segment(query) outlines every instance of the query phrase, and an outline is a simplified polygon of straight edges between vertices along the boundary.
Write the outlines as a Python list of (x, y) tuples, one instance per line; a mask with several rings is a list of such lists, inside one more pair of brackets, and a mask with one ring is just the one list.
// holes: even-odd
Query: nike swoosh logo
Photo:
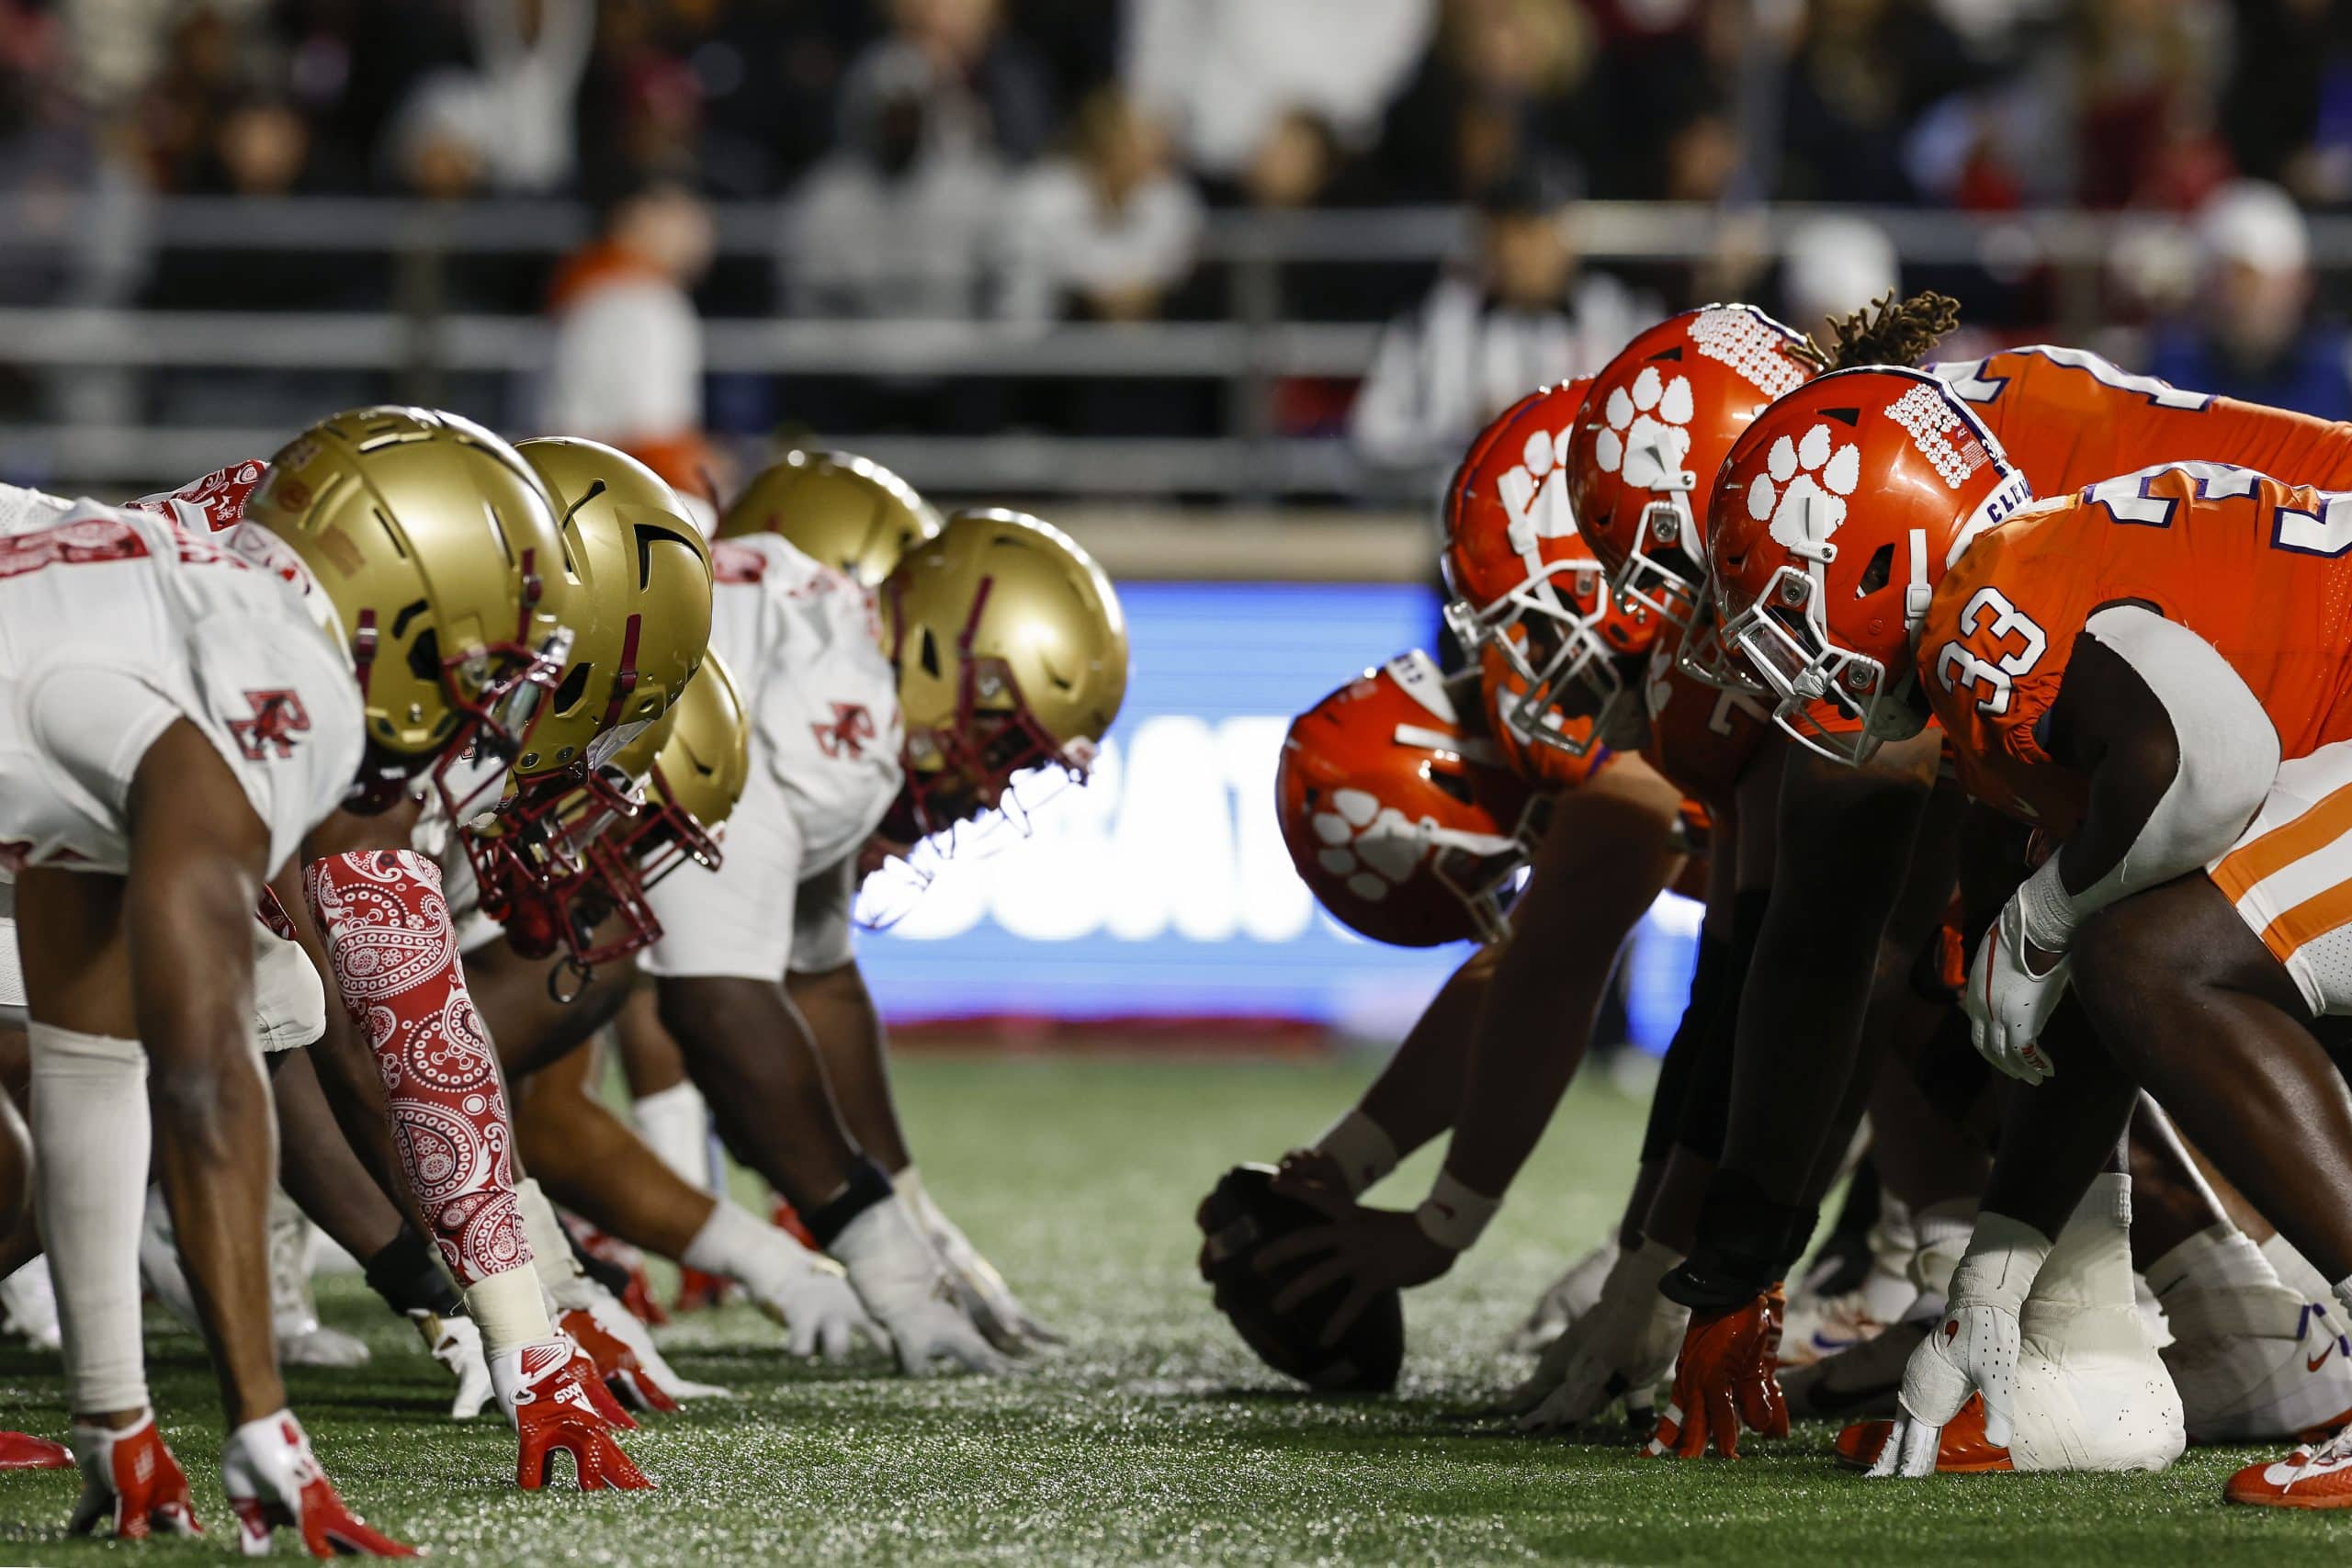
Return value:
[(2335, 1348), (2332, 1343), (2324, 1349), (2319, 1357), (2307, 1360), (2307, 1371), (2314, 1373), (2325, 1363), (2334, 1353)]
[(1834, 1337), (1817, 1329), (1811, 1335), (1811, 1344), (1814, 1348), (1826, 1352), (1832, 1352), (1848, 1348), (1861, 1342), (1857, 1337)]

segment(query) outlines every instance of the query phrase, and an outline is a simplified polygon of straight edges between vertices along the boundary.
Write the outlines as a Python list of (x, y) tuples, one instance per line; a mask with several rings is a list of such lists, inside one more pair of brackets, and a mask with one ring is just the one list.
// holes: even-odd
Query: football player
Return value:
[[(2019, 1317), (2061, 1223), (2109, 1155), (2144, 1082), (2221, 1169), (2326, 1274), (2352, 1274), (2342, 1206), (2326, 1179), (2352, 1152), (2352, 1102), (2309, 1028), (2335, 1005), (2324, 964), (2333, 837), (2324, 825), (2335, 721), (2340, 497), (2202, 460), (2125, 474), (2037, 506), (1998, 441), (1943, 381), (1883, 369), (1825, 379), (1775, 411), (1725, 469), (1718, 502), (1739, 517), (1716, 536), (1717, 594), (1727, 634), (1779, 695), (1781, 720), (1828, 750), (1852, 756), (1939, 720), (1971, 795), (2036, 824), (2058, 845), (2011, 895), (1974, 957), (1964, 998), (1980, 1051), (2035, 1089), (2015, 1097), (1982, 1215), (1952, 1288), (1947, 1326), (1916, 1352), (1904, 1389), (1905, 1420), (1881, 1465), (1915, 1472), (1933, 1463), (1938, 1429), (1978, 1392), (1995, 1441), (2007, 1434)], [(2233, 1479), (2233, 1501), (2330, 1506), (2352, 1468), (2332, 1442)], [(1834, 423), (1831, 457), (1851, 449), (1859, 492), (1772, 478), (1773, 452)], [(1832, 694), (1860, 728), (1834, 735), (1798, 710)], [(2069, 1029), (2058, 1004), (2072, 989), (2089, 1028)]]
[[(1840, 1141), (1820, 1100), (1792, 1086), (1851, 1076), (1859, 1036), (1820, 1025), (1823, 1009), (1852, 991), (1835, 980), (1876, 950), (1875, 968), (1889, 978), (1910, 971), (1929, 925), (1900, 914), (1905, 906), (1924, 912), (1951, 883), (1957, 840), (1930, 829), (1945, 818), (1939, 806), (1911, 837), (1858, 835), (1849, 813), (1822, 809), (1849, 791), (1826, 750), (1854, 750), (1818, 732), (1851, 733), (1856, 715), (1828, 702), (1804, 721), (1783, 716), (1804, 747), (1789, 757), (1781, 807), (1783, 877), (1764, 931), (1772, 963), (1758, 966), (1743, 999), (1738, 1077), (1726, 1154), (1740, 1184), (1719, 1189), (1718, 1240), (1707, 1263), (1718, 1300), (1755, 1288), (1787, 1266), (1767, 1258), (1773, 1226), (1805, 1213), (1804, 1152)], [(1932, 369), (2018, 463), (2029, 484), (2052, 491), (2080, 486), (2182, 452), (2291, 466), (2292, 474), (2331, 483), (2352, 454), (2352, 428), (2170, 388), (2078, 351), (2037, 346)], [(2243, 1385), (2262, 1384), (2292, 1360), (2301, 1339), (2324, 1351), (2335, 1330), (2307, 1314), (2289, 1314), (2262, 1332), (2241, 1337), (2233, 1353)], [(1908, 861), (1911, 886), (1873, 939), (1852, 920), (1867, 889), (1885, 885), (1883, 865)], [(1788, 473), (1772, 483), (1811, 487), (1842, 506), (1843, 469), (1809, 471), (1793, 446)], [(1842, 356), (1883, 346), (1888, 359), (1909, 362), (1919, 345), (1872, 344), (1860, 321), (1841, 324)], [(1933, 731), (1875, 750), (1869, 764), (1883, 773), (1889, 755), (1929, 750)], [(2327, 1401), (2342, 1391), (2305, 1389), (2281, 1398), (2278, 1418), (2292, 1423), (2308, 1400)], [(2247, 1393), (2199, 1377), (2191, 1391), (2228, 1406)], [(1715, 663), (1713, 679), (1755, 685), (1757, 672)], [(2245, 1288), (2276, 1291), (2279, 1282), (2264, 1269)], [(2192, 1409), (2192, 1426), (2212, 1427), (2214, 1409)], [(1935, 1321), (1933, 1292), (1916, 1330)], [(1947, 1210), (1939, 1228), (1952, 1231), (1962, 1216)], [(1908, 844), (1913, 852), (1889, 856), (1883, 846)]]
[[(1322, 1338), (1335, 1344), (1361, 1311), (1390, 1292), (1441, 1277), (1490, 1221), (1581, 1061), (1594, 1012), (1624, 936), (1680, 870), (1685, 845), (1682, 795), (1643, 759), (1596, 744), (1590, 728), (1551, 717), (1556, 693), (1601, 679), (1650, 641), (1656, 622), (1613, 604), (1556, 491), (1555, 445), (1585, 398), (1582, 382), (1531, 392), (1479, 434), (1448, 488), (1446, 568), (1457, 598), (1449, 618), (1480, 672), (1485, 738), (1520, 791), (1554, 796), (1512, 913), (1512, 935), (1471, 959), (1434, 1001), (1379, 1083), (1307, 1156), (1286, 1162), (1283, 1185), (1296, 1196), (1335, 1191), (1332, 1224), (1286, 1235), (1260, 1252), (1258, 1268), (1296, 1271), (1271, 1304), (1286, 1313), (1331, 1290), (1339, 1303), (1324, 1321)], [(1310, 832), (1336, 832), (1348, 815), (1308, 807), (1312, 750), (1358, 722), (1374, 727), (1322, 765), (1350, 771), (1398, 738), (1378, 735), (1380, 715), (1396, 710), (1392, 686), (1432, 714), (1454, 712), (1428, 660), (1405, 659), (1335, 695), (1295, 725), (1284, 768)], [(1412, 1213), (1363, 1207), (1351, 1201), (1413, 1148), (1450, 1130), (1447, 1159), (1426, 1201)], [(1453, 1025), (1470, 1023), (1468, 1047), (1451, 1062)], [(1363, 852), (1333, 843), (1333, 857)]]
[[(271, 1339), (264, 1221), (273, 1169), (270, 1118), (252, 1032), (252, 911), (280, 872), (368, 875), (395, 902), (411, 888), (321, 829), (391, 799), (420, 773), (438, 787), (453, 752), (523, 740), (568, 608), (556, 522), (546, 495), (503, 442), (465, 422), (413, 410), (368, 410), (312, 426), (274, 459), (250, 525), (220, 540), (195, 521), (16, 492), (1, 552), (0, 676), (10, 687), (12, 775), (0, 789), (0, 817), (28, 993), (40, 1201), (60, 1302), (84, 1490), (76, 1528), (110, 1520), (119, 1535), (195, 1528), (184, 1479), (155, 1428), (141, 1375), (136, 1248), (150, 1141), (199, 1303), (231, 1422), (222, 1477), (249, 1547), (291, 1525), (313, 1551), (407, 1552), (343, 1506), (286, 1404)], [(481, 1209), (495, 1224), (502, 1198), (494, 1171), (480, 1182)], [(435, 910), (416, 908), (427, 967)], [(462, 1003), (462, 983), (447, 977), (440, 999)]]
[[(1025, 1314), (909, 1174), (894, 1120), (848, 1120), (828, 1084), (863, 1076), (866, 1111), (888, 1110), (878, 1029), (850, 948), (851, 902), (863, 869), (999, 807), (1022, 773), (1039, 767), (1081, 776), (1125, 688), (1125, 631), (1109, 582), (1076, 546), (1035, 519), (985, 511), (961, 514), (899, 565), (876, 607), (856, 584), (764, 530), (720, 543), (715, 639), (742, 683), (753, 721), (753, 761), (721, 868), (671, 877), (648, 896), (662, 934), (644, 960), (657, 979), (661, 1018), (715, 1106), (729, 1146), (792, 1201), (820, 1245), (836, 1256), (910, 1372), (944, 1359), (990, 1370), (1002, 1362), (973, 1321), (990, 1319), (1001, 1338), (1036, 1338)], [(548, 1021), (548, 1056), (578, 1036), (576, 1022)], [(718, 1204), (707, 1229), (741, 1231), (749, 1217)], [(684, 1261), (708, 1269), (717, 1258), (695, 1245)], [(897, 1155), (904, 1192), (881, 1166)], [(711, 1236), (739, 1250), (750, 1238)]]

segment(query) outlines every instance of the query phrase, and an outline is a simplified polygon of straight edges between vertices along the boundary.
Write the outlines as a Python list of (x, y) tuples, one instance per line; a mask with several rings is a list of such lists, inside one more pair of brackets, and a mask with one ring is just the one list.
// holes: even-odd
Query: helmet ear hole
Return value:
[(1427, 775), (1431, 785), (1463, 806), (1475, 805), (1475, 796), (1469, 780), (1457, 772), (1448, 769), (1431, 768)]
[(1868, 561), (1857, 585), (1857, 597), (1866, 597), (1884, 588), (1891, 579), (1893, 561), (1893, 544), (1885, 543), (1880, 546)]
[(935, 680), (941, 677), (942, 666), (934, 633), (926, 626), (922, 631), (921, 642), (919, 649), (919, 662), (925, 674)]
[(560, 684), (554, 697), (553, 711), (560, 715), (568, 715), (575, 709), (586, 693), (593, 673), (592, 663), (584, 660), (574, 665)]
[[(428, 626), (410, 645), (406, 661), (410, 674), (419, 682), (437, 683), (440, 678), (442, 662), (437, 645), (437, 629)], [(396, 624), (393, 634), (397, 637), (400, 629)]]

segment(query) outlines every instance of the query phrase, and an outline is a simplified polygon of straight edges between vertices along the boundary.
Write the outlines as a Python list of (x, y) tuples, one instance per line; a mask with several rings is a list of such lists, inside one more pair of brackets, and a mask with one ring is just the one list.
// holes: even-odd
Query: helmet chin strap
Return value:
[(1925, 528), (1913, 528), (1909, 534), (1910, 554), (1910, 572), (1905, 598), (1905, 622), (1907, 633), (1915, 642), (1922, 626), (1932, 599), (1932, 590), (1928, 574), (1928, 536)]

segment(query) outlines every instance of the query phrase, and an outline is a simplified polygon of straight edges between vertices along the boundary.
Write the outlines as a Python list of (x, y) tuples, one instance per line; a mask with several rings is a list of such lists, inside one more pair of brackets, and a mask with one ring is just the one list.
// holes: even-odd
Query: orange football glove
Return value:
[(1701, 1458), (1711, 1444), (1723, 1458), (1738, 1458), (1737, 1438), (1742, 1425), (1766, 1438), (1785, 1438), (1791, 1430), (1788, 1411), (1777, 1381), (1777, 1354), (1785, 1300), (1778, 1285), (1729, 1310), (1693, 1313), (1680, 1352), (1668, 1403), (1646, 1451), (1651, 1456)]

